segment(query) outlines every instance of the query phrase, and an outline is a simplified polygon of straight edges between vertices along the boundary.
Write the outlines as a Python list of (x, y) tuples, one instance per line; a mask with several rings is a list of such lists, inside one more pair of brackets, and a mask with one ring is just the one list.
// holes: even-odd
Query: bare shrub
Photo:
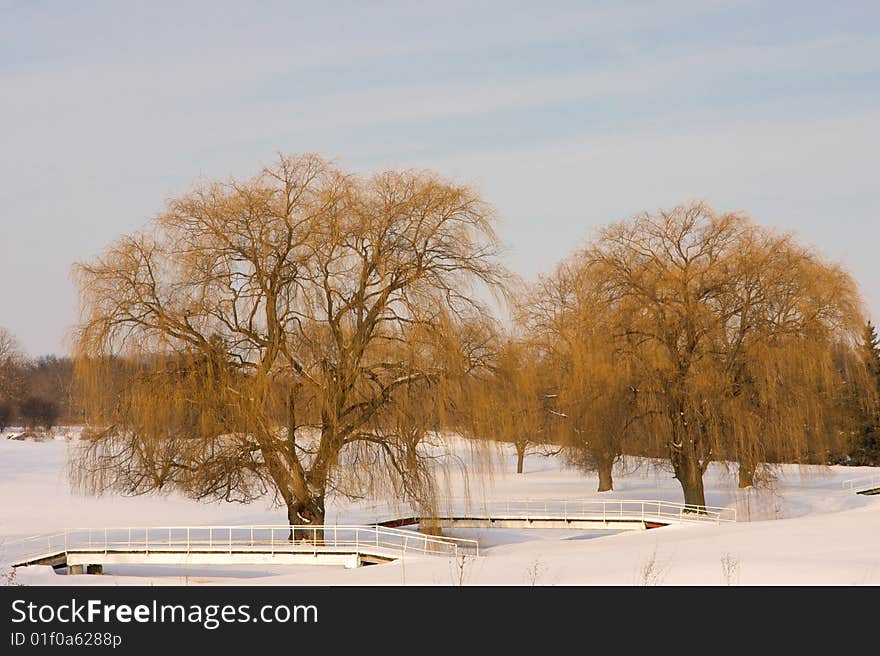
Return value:
[(739, 574), (740, 562), (736, 557), (726, 552), (721, 558), (722, 579), (726, 586), (737, 585), (739, 578)]

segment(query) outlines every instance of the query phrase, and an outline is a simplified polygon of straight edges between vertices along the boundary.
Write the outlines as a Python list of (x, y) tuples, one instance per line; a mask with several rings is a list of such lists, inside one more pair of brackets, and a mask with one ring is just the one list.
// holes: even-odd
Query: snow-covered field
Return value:
[[(735, 479), (720, 466), (712, 466), (706, 476), (708, 505), (736, 507), (741, 521), (735, 524), (671, 526), (647, 531), (610, 532), (542, 529), (520, 530), (498, 529), (446, 531), (452, 535), (480, 540), (481, 556), (460, 562), (444, 557), (413, 556), (388, 564), (352, 569), (323, 566), (228, 566), (107, 567), (103, 576), (63, 576), (44, 566), (16, 570), (17, 583), (40, 585), (146, 585), (215, 583), (253, 585), (429, 585), (488, 584), (499, 585), (792, 584), (880, 584), (880, 496), (862, 496), (842, 487), (843, 480), (878, 475), (877, 468), (802, 468), (786, 465), (771, 491), (737, 491)], [(0, 439), (0, 541), (76, 527), (285, 523), (285, 514), (267, 499), (248, 505), (194, 502), (175, 495), (89, 498), (71, 494), (67, 481), (68, 449), (76, 448), (75, 431), (65, 438), (63, 430), (55, 439), (40, 442)], [(592, 497), (681, 501), (681, 489), (669, 472), (645, 466), (618, 468), (614, 493), (596, 494), (596, 479), (568, 467), (558, 457), (528, 456), (524, 475), (513, 474), (515, 457), (511, 450), (500, 456), (492, 475), (469, 463), (468, 489), (472, 495), (487, 499), (555, 499)], [(370, 508), (339, 502), (329, 505), (327, 523), (364, 522)], [(449, 480), (450, 494), (461, 494), (465, 484), (459, 474)], [(0, 564), (4, 560), (0, 542)]]

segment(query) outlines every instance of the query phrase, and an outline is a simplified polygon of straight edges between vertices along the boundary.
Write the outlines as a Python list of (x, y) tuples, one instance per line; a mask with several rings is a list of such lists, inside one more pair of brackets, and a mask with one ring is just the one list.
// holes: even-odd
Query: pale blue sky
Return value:
[(603, 223), (699, 197), (724, 210), (746, 210), (760, 223), (790, 229), (848, 268), (860, 282), (874, 319), (880, 318), (880, 2), (711, 2), (456, 2), (64, 2), (0, 0), (0, 259), (0, 324), (11, 330), (31, 354), (63, 352), (62, 339), (75, 320), (76, 297), (68, 276), (72, 262), (93, 257), (114, 238), (141, 225), (196, 179), (251, 175), (278, 152), (316, 151), (360, 172), (389, 167), (426, 167), (475, 185), (499, 211), (508, 264), (527, 279), (550, 269)]

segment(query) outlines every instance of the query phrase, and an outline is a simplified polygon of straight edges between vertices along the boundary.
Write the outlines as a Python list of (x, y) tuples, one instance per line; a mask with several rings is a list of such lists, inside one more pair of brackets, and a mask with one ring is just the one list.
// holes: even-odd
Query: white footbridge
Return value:
[(694, 506), (669, 501), (626, 499), (526, 499), (479, 501), (464, 499), (450, 499), (440, 502), (432, 518), (423, 518), (414, 513), (406, 514), (387, 508), (373, 510), (375, 524), (388, 527), (396, 527), (425, 523), (428, 519), (433, 526), (444, 528), (544, 528), (602, 530), (641, 530), (675, 524), (736, 522), (736, 509), (731, 507)]
[(877, 475), (850, 479), (843, 481), (843, 487), (853, 491), (858, 494), (867, 495), (875, 495), (880, 494), (880, 474)]
[[(450, 557), (462, 555), (479, 555), (479, 544), (474, 540), (428, 535), (415, 531), (372, 525), (335, 525), (315, 526), (265, 525), (239, 526), (198, 526), (130, 527), (68, 529), (54, 534), (34, 536), (6, 544), (4, 548), (14, 567), (33, 565), (50, 565), (56, 568), (65, 567), (69, 573), (99, 573), (105, 565), (128, 564), (153, 565), (244, 565), (267, 564), (289, 565), (320, 564), (350, 567), (387, 562), (409, 555), (440, 555)], [(290, 539), (292, 530), (298, 539)]]
[(610, 499), (517, 499), (479, 503), (462, 499), (446, 499), (430, 517), (422, 517), (411, 511), (370, 508), (371, 521), (354, 525), (316, 525), (190, 526), (92, 528), (73, 529), (16, 540), (3, 545), (3, 560), (15, 567), (43, 565), (66, 569), (68, 573), (101, 573), (105, 565), (131, 564), (146, 565), (286, 565), (319, 564), (353, 567), (381, 563), (412, 556), (443, 556), (449, 558), (480, 555), (478, 541), (420, 532), (402, 527), (420, 525), (424, 528), (529, 528), (607, 530), (642, 530), (674, 524), (718, 524), (736, 521), (736, 509), (679, 504), (665, 501)]

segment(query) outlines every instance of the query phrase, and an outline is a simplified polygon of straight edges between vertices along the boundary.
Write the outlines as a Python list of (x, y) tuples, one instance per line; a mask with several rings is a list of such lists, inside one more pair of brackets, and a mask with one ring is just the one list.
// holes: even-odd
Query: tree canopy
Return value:
[(638, 431), (639, 453), (666, 455), (690, 505), (706, 505), (701, 477), (712, 460), (727, 460), (740, 463), (740, 485), (750, 485), (760, 465), (782, 461), (821, 462), (839, 439), (847, 381), (865, 375), (863, 366), (837, 357), (841, 349), (852, 351), (864, 324), (856, 285), (847, 273), (798, 243), (794, 237), (756, 226), (742, 213), (719, 213), (699, 202), (652, 214), (642, 214), (601, 229), (596, 239), (538, 284), (527, 313), (536, 330), (547, 332), (565, 371), (580, 372), (564, 379), (582, 390), (571, 397), (583, 420), (572, 422), (604, 427), (595, 452), (600, 453), (624, 428)]
[(612, 466), (624, 454), (665, 458), (693, 508), (706, 505), (702, 477), (711, 461), (737, 462), (740, 486), (760, 483), (777, 462), (828, 462), (859, 428), (867, 410), (875, 407), (880, 363), (874, 330), (866, 327), (857, 287), (847, 272), (785, 234), (757, 226), (744, 213), (721, 213), (695, 202), (613, 223), (516, 299), (512, 331), (503, 332), (484, 301), (490, 291), (505, 294), (509, 277), (500, 263), (494, 213), (476, 192), (427, 171), (388, 171), (367, 177), (348, 173), (316, 155), (283, 156), (250, 179), (202, 184), (172, 201), (146, 228), (116, 240), (98, 259), (74, 267), (82, 311), (75, 338), (77, 400), (91, 426), (90, 439), (70, 468), (76, 483), (86, 490), (118, 489), (132, 494), (173, 487), (195, 497), (247, 501), (270, 490), (287, 508), (290, 524), (323, 524), (327, 494), (355, 497), (386, 495), (429, 507), (435, 493), (435, 460), (424, 445), (426, 435), (445, 428), (516, 445), (520, 469), (529, 443), (563, 444), (574, 464), (599, 471), (599, 491), (613, 489)]
[(390, 171), (367, 177), (346, 173), (316, 155), (283, 157), (251, 179), (204, 184), (176, 199), (144, 230), (121, 238), (96, 260), (75, 268), (81, 301), (81, 319), (76, 336), (79, 387), (88, 416), (99, 430), (72, 470), (84, 488), (115, 488), (135, 493), (172, 486), (195, 496), (247, 500), (269, 488), (286, 504), (291, 524), (323, 523), (327, 493), (355, 496), (401, 490), (419, 500), (429, 494), (426, 462), (413, 447), (413, 435), (429, 427), (426, 417), (437, 418), (480, 350), (467, 342), (488, 315), (476, 288), (499, 289), (506, 275), (498, 262), (493, 210), (473, 191), (427, 172)]

